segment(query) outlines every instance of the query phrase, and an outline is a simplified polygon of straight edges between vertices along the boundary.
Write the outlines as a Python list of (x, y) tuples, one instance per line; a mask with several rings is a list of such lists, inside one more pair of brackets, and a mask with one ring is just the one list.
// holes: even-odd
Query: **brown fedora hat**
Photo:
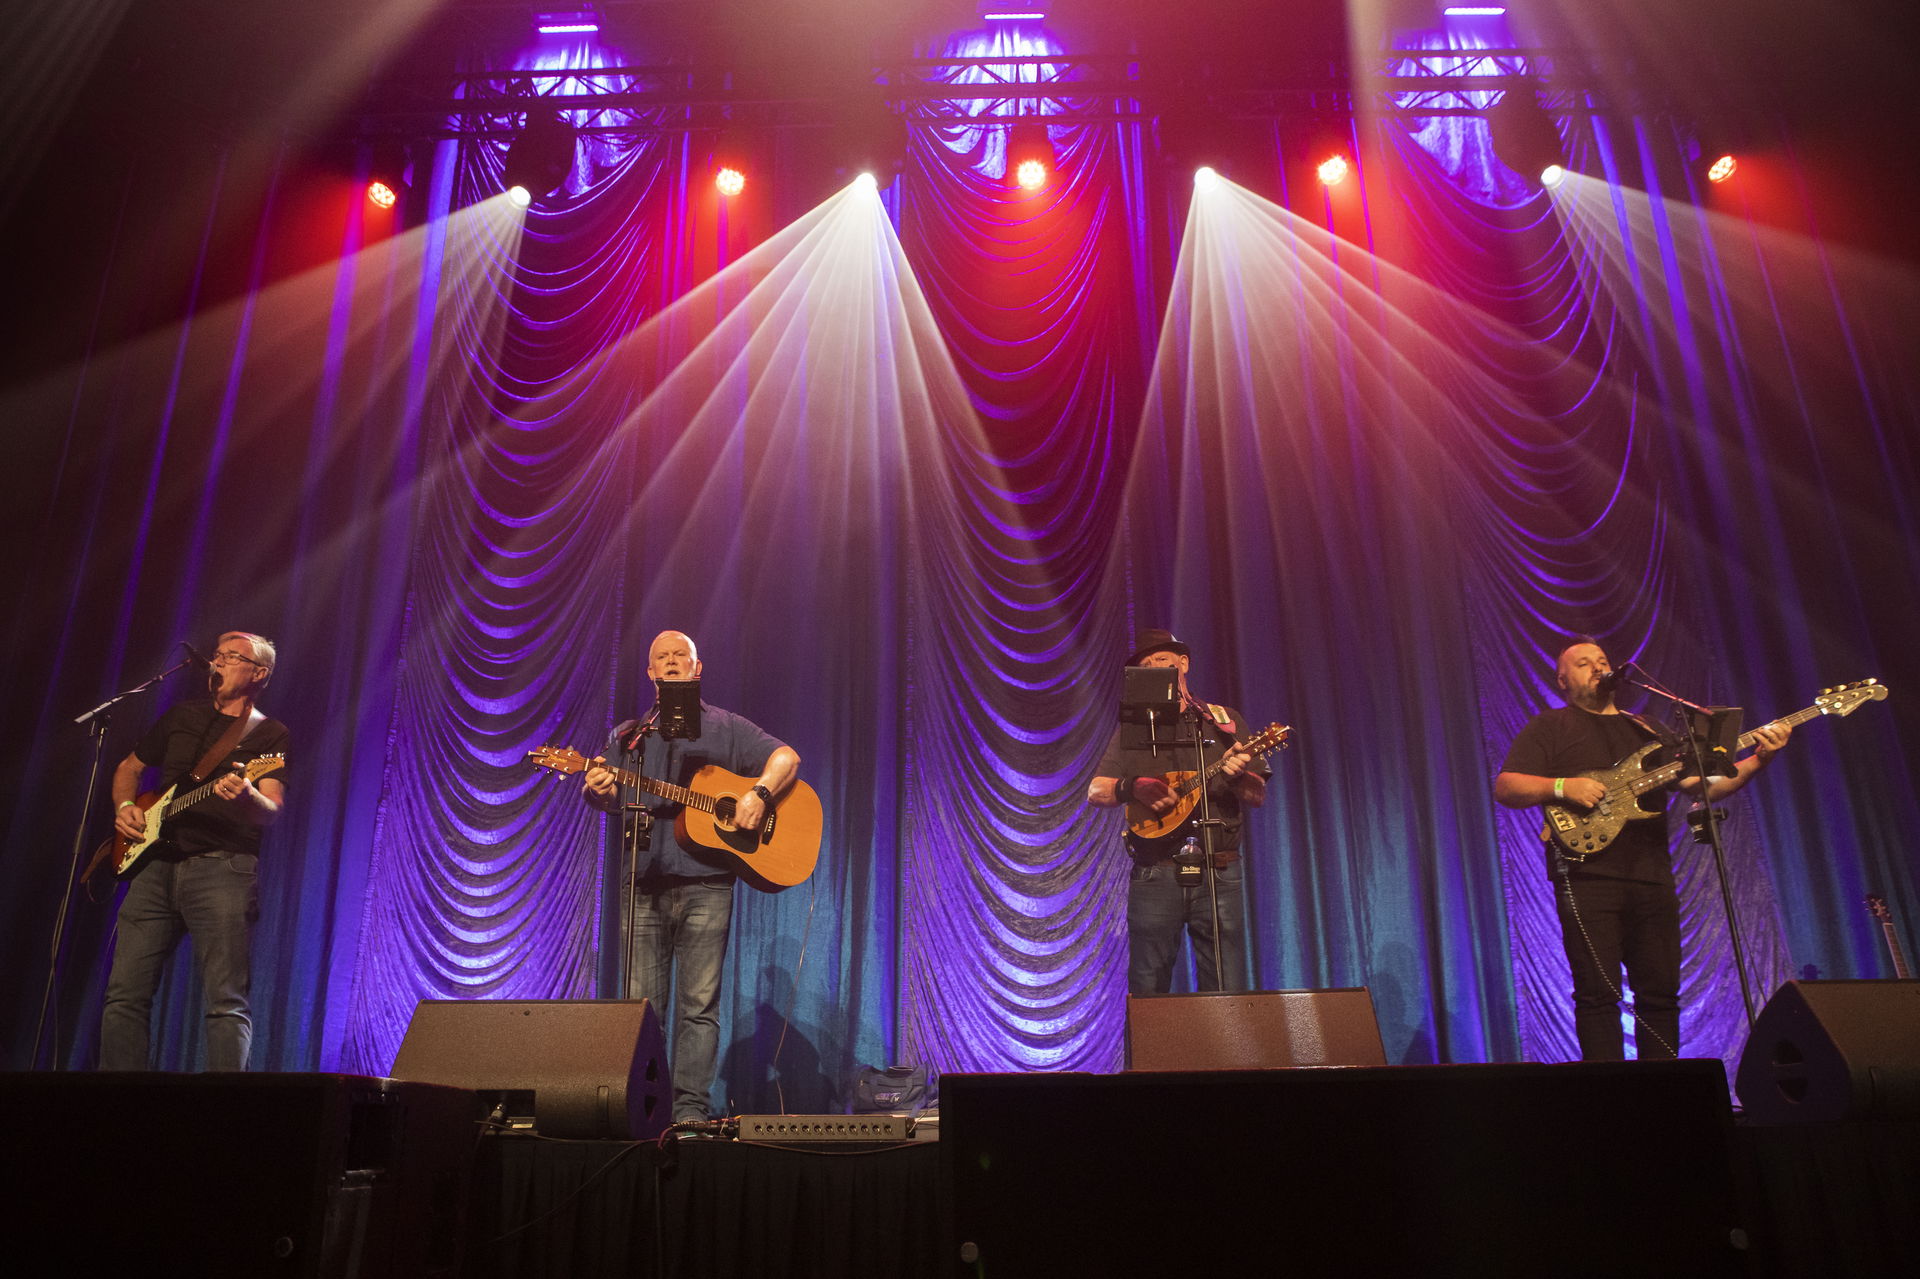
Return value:
[(1132, 652), (1124, 664), (1130, 666), (1139, 665), (1142, 658), (1157, 651), (1170, 651), (1181, 656), (1191, 656), (1187, 645), (1176, 638), (1170, 630), (1151, 628), (1144, 628), (1137, 632)]

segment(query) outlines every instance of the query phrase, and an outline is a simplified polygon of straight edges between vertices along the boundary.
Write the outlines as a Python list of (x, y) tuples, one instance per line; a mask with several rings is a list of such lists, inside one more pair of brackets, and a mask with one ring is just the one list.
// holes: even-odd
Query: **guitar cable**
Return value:
[[(1553, 853), (1555, 876), (1559, 881), (1564, 892), (1569, 910), (1580, 932), (1595, 971), (1601, 976), (1613, 998), (1616, 1007), (1626, 1002), (1622, 989), (1606, 966), (1601, 962), (1597, 949), (1579, 911), (1576, 897), (1572, 890), (1570, 869), (1564, 857), (1556, 847)], [(1678, 1060), (1678, 1050), (1671, 1044), (1638, 1013), (1637, 999), (1626, 1006), (1635, 1023), (1637, 1031), (1643, 1030), (1666, 1051), (1669, 1057)]]

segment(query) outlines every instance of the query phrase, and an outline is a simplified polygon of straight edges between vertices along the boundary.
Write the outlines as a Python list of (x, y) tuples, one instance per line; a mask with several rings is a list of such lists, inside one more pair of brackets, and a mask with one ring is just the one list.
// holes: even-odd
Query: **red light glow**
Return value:
[(715, 179), (716, 188), (722, 196), (730, 197), (739, 195), (744, 189), (746, 179), (742, 172), (732, 167), (723, 167), (716, 172)]
[(1326, 186), (1334, 186), (1345, 180), (1350, 171), (1349, 163), (1343, 155), (1335, 154), (1325, 159), (1316, 168), (1318, 179)]
[(1710, 182), (1719, 183), (1726, 181), (1734, 174), (1737, 168), (1737, 162), (1734, 156), (1730, 154), (1723, 154), (1714, 161), (1707, 172), (1707, 177)]
[(367, 186), (367, 197), (371, 203), (383, 209), (392, 209), (398, 200), (397, 192), (385, 182), (376, 179), (369, 182)]
[(1019, 163), (1016, 170), (1016, 179), (1020, 187), (1029, 191), (1036, 190), (1045, 185), (1048, 178), (1048, 166), (1040, 160), (1030, 159)]

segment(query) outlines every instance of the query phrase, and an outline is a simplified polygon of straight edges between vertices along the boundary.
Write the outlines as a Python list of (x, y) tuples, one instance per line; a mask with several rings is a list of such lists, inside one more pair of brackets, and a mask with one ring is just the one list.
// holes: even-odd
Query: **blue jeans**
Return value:
[(204, 990), (207, 1067), (213, 1071), (245, 1071), (252, 1038), (249, 997), (251, 936), (258, 917), (256, 857), (248, 853), (211, 853), (176, 862), (152, 861), (134, 875), (117, 917), (117, 934), (102, 1019), (101, 1070), (142, 1071), (150, 1068), (150, 1012), (164, 965), (184, 934), (190, 935)]
[(1212, 895), (1203, 876), (1195, 888), (1176, 883), (1174, 864), (1164, 862), (1132, 868), (1128, 897), (1129, 993), (1136, 995), (1164, 994), (1170, 991), (1173, 969), (1179, 957), (1183, 931), (1191, 937), (1197, 972), (1196, 990), (1246, 990), (1242, 868), (1238, 862), (1215, 871), (1220, 923), (1220, 962), (1226, 977), (1224, 984), (1217, 980), (1214, 967)]
[(710, 1098), (718, 1052), (720, 991), (733, 905), (733, 882), (730, 876), (724, 882), (696, 880), (643, 881), (635, 893), (627, 997), (649, 999), (658, 1010), (667, 1007), (667, 995), (671, 989), (673, 1014), (667, 1033), (672, 1043), (671, 1070), (674, 1086), (673, 1119), (677, 1121), (710, 1118)]

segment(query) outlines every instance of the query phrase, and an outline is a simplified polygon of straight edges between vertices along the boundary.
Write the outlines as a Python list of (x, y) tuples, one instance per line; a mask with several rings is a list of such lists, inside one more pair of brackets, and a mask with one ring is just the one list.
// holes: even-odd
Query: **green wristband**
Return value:
[(1556, 799), (1564, 798), (1564, 787), (1566, 779), (1562, 777), (1554, 779), (1553, 786), (1553, 794)]

